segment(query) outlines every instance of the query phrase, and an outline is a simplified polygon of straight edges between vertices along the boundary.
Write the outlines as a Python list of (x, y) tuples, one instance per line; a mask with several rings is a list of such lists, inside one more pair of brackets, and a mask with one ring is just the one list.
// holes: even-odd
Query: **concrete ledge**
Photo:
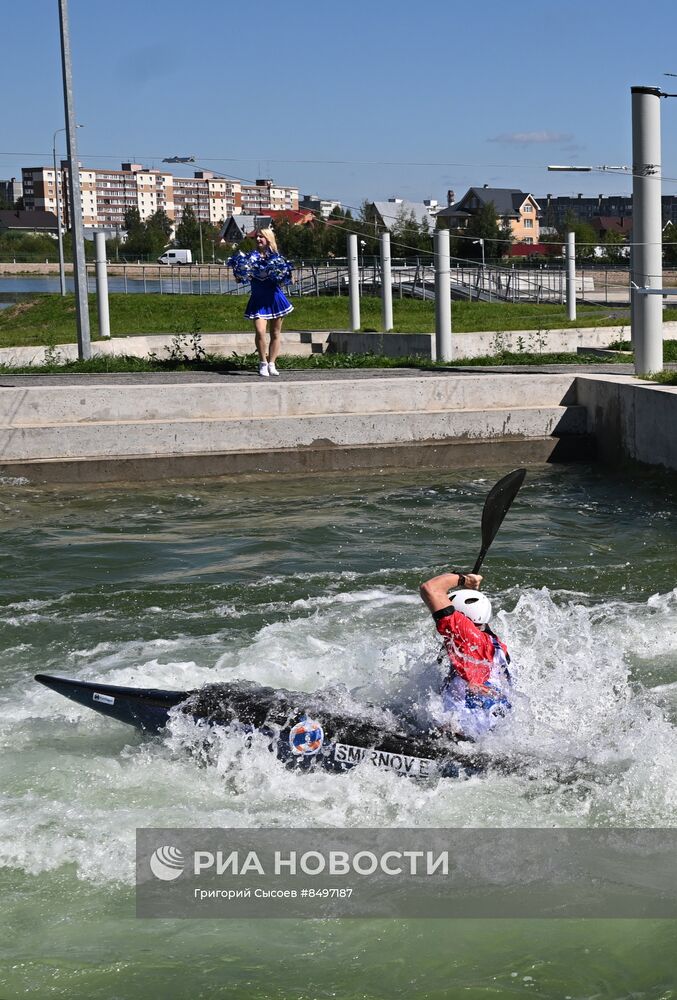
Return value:
[[(586, 347), (603, 348), (620, 339), (630, 339), (630, 324), (605, 327), (586, 327), (567, 329), (454, 333), (452, 339), (453, 359), (492, 356), (505, 350), (517, 352), (550, 353), (564, 352), (575, 353)], [(329, 352), (360, 354), (365, 353), (397, 357), (410, 355), (430, 358), (434, 349), (434, 334), (403, 334), (331, 332), (328, 348)], [(663, 339), (677, 339), (677, 322), (663, 323)]]
[[(246, 379), (237, 384), (192, 381), (158, 385), (141, 375), (134, 384), (112, 385), (92, 374), (83, 385), (35, 385), (0, 387), (0, 426), (16, 428), (46, 425), (119, 421), (220, 419), (276, 417), (292, 417), (308, 415), (384, 413), (401, 411), (434, 412), (442, 410), (493, 409), (514, 407), (523, 397), (524, 376), (486, 373), (451, 377), (447, 374), (410, 375), (406, 378), (397, 377), (325, 379), (320, 374), (311, 381), (295, 381), (292, 374), (278, 380)], [(529, 405), (550, 406), (574, 402), (571, 390), (573, 379), (570, 374), (551, 374), (534, 377), (529, 384)]]
[(587, 434), (559, 439), (554, 437), (526, 438), (515, 437), (488, 441), (424, 441), (374, 446), (336, 447), (289, 449), (267, 452), (240, 452), (224, 454), (194, 454), (167, 456), (134, 456), (114, 459), (81, 459), (16, 462), (0, 461), (0, 476), (25, 479), (37, 483), (96, 483), (156, 481), (170, 479), (229, 476), (267, 476), (274, 474), (340, 473), (345, 471), (415, 469), (496, 468), (545, 463), (551, 461), (590, 460), (594, 454), (592, 439)]
[(677, 387), (662, 386), (638, 379), (630, 380), (612, 376), (587, 375), (576, 377), (576, 390), (578, 401), (587, 409), (589, 429), (594, 435), (600, 459), (611, 464), (618, 464), (628, 459), (677, 471)]
[(510, 437), (535, 437), (587, 433), (586, 410), (577, 406), (518, 407), (475, 410), (401, 411), (396, 412), (305, 415), (294, 417), (153, 420), (100, 422), (23, 426), (0, 428), (0, 458), (5, 461), (82, 457), (117, 459), (145, 455), (178, 455), (198, 452), (271, 451), (289, 448), (376, 446), (431, 440), (495, 440)]
[[(606, 327), (563, 329), (544, 331), (499, 331), (454, 333), (452, 340), (455, 359), (495, 355), (503, 350), (543, 352), (576, 352), (582, 348), (604, 348), (618, 339), (629, 339), (630, 331), (629, 324)], [(346, 331), (285, 331), (283, 335), (283, 353), (289, 356), (306, 357), (316, 353), (376, 354), (391, 357), (413, 356), (430, 359), (434, 348), (434, 334), (418, 333), (353, 333)], [(153, 352), (165, 358), (176, 334), (164, 334), (115, 337), (107, 341), (95, 341), (92, 345), (93, 354), (105, 356), (123, 355), (146, 357)], [(206, 351), (228, 357), (234, 353), (245, 355), (254, 352), (253, 332), (201, 333), (201, 342)], [(42, 365), (45, 361), (45, 346), (0, 348), (0, 364), (15, 366)], [(77, 360), (77, 349), (75, 343), (55, 346), (64, 360)], [(663, 323), (663, 339), (677, 339), (677, 322)]]
[[(144, 358), (154, 352), (165, 359), (172, 348), (172, 343), (177, 334), (162, 334), (113, 337), (108, 340), (97, 340), (92, 343), (93, 356), (118, 356), (123, 355)], [(246, 355), (255, 352), (253, 331), (228, 333), (200, 333), (201, 346), (209, 353), (219, 354), (227, 357), (233, 354)], [(283, 337), (284, 353), (291, 356), (307, 357), (315, 353), (324, 353), (331, 333), (327, 331), (285, 331)], [(18, 347), (0, 348), (0, 364), (12, 366), (39, 366), (45, 363), (45, 346)], [(62, 344), (54, 346), (64, 360), (77, 360), (77, 344)]]

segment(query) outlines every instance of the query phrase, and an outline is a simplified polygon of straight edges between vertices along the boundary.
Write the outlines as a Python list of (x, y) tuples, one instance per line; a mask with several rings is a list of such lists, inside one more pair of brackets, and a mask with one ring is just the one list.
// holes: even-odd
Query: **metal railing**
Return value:
[[(564, 303), (566, 298), (566, 277), (564, 269), (558, 266), (524, 267), (451, 261), (451, 298), (468, 301)], [(249, 286), (238, 284), (225, 264), (210, 263), (185, 265), (133, 264), (110, 261), (108, 267), (110, 292), (133, 294), (249, 295)], [(348, 295), (348, 266), (343, 259), (295, 262), (294, 280), (287, 293), (294, 297)], [(628, 304), (630, 290), (628, 269), (589, 265), (576, 271), (578, 301), (600, 304)], [(427, 255), (405, 261), (394, 259), (392, 263), (392, 286), (395, 297), (434, 301), (434, 269), (431, 257)], [(361, 261), (358, 270), (361, 295), (380, 295), (382, 278), (379, 259), (370, 258)], [(39, 275), (17, 275), (15, 280), (24, 284), (28, 293), (33, 280), (42, 286), (37, 291), (58, 291), (58, 276), (43, 272)], [(664, 286), (677, 285), (677, 269), (664, 269)], [(95, 291), (95, 265), (87, 264), (89, 291)], [(15, 277), (10, 274), (0, 275), (0, 290)]]

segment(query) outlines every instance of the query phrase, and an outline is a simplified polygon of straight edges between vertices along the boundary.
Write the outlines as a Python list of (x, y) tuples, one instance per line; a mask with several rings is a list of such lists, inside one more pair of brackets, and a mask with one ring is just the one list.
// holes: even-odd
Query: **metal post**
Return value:
[(384, 332), (392, 331), (393, 327), (392, 279), (390, 240), (390, 232), (383, 232), (380, 236), (380, 251), (382, 286), (382, 320)]
[(576, 321), (576, 283), (575, 260), (575, 233), (572, 231), (567, 233), (566, 238), (566, 291), (567, 317), (569, 321)]
[(435, 271), (435, 344), (436, 356), (434, 360), (448, 361), (452, 359), (450, 264), (450, 238), (448, 229), (435, 230), (434, 237)]
[(95, 235), (96, 265), (96, 283), (99, 336), (110, 339), (109, 302), (105, 233), (98, 231)]
[(358, 248), (357, 235), (349, 233), (347, 243), (348, 268), (349, 286), (349, 300), (350, 326), (353, 333), (359, 331), (361, 325), (360, 314), (359, 279), (358, 254)]
[(76, 127), (73, 96), (71, 59), (67, 0), (59, 0), (59, 14), (64, 97), (69, 178), (71, 231), (73, 239), (73, 253), (77, 324), (78, 356), (81, 361), (91, 357), (91, 346), (82, 209), (76, 138)]
[(633, 252), (631, 284), (635, 373), (640, 374), (661, 371), (663, 366), (662, 312), (662, 296), (642, 294), (637, 289), (662, 287), (661, 163), (660, 110), (660, 92), (657, 88), (632, 87), (633, 183)]
[(66, 285), (63, 240), (63, 232), (62, 213), (59, 181), (61, 176), (57, 175), (56, 154), (56, 135), (64, 129), (59, 129), (54, 132), (53, 141), (53, 159), (54, 177), (56, 196), (57, 219), (58, 229), (58, 247), (60, 279), (60, 292), (61, 296), (66, 296)]

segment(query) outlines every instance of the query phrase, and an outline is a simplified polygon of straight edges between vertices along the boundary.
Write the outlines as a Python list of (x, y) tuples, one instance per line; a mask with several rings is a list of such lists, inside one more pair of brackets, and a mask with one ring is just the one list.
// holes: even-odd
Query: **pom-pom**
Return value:
[(252, 273), (252, 269), (250, 259), (241, 252), (228, 258), (227, 264), (232, 269), (235, 280), (239, 283), (246, 283), (251, 279)]
[(262, 255), (259, 251), (255, 250), (249, 256), (250, 273), (252, 278), (262, 281), (268, 280), (267, 265), (267, 258)]
[(274, 254), (269, 257), (267, 263), (267, 275), (269, 279), (274, 281), (278, 284), (287, 284), (291, 281), (292, 271), (291, 265), (281, 254)]

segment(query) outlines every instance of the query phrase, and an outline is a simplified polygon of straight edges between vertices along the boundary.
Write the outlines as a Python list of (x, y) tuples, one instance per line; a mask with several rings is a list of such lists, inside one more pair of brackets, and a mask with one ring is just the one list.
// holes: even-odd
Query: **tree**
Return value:
[(602, 246), (608, 263), (613, 264), (621, 263), (627, 256), (627, 246), (625, 238), (621, 233), (614, 231), (608, 231), (603, 240)]
[(566, 244), (566, 233), (571, 232), (575, 233), (576, 251), (576, 258), (581, 260), (594, 258), (595, 254), (595, 249), (600, 243), (599, 237), (595, 230), (590, 224), (578, 221), (571, 213), (568, 213), (564, 223), (559, 230), (562, 243)]
[(473, 241), (484, 240), (484, 259), (495, 259), (506, 255), (513, 240), (512, 233), (509, 223), (499, 222), (494, 203), (490, 201), (483, 204), (478, 211), (470, 217), (466, 228), (462, 234), (468, 238), (462, 241), (462, 256), (472, 259), (482, 259), (482, 245)]
[(176, 228), (174, 245), (179, 248), (190, 249), (195, 260), (200, 259), (201, 247), (201, 233), (200, 224), (191, 206), (186, 206), (183, 213), (181, 221)]
[(396, 256), (408, 257), (416, 255), (418, 252), (431, 253), (433, 249), (428, 220), (424, 219), (421, 223), (417, 221), (413, 211), (408, 213), (401, 207), (391, 231), (391, 246), (396, 252)]
[(125, 256), (130, 257), (144, 257), (150, 253), (147, 236), (146, 228), (141, 219), (139, 209), (135, 207), (126, 210), (124, 214), (124, 228), (127, 233), (127, 237), (124, 247)]
[(677, 264), (677, 226), (671, 222), (665, 226), (663, 233), (663, 255), (666, 263)]

